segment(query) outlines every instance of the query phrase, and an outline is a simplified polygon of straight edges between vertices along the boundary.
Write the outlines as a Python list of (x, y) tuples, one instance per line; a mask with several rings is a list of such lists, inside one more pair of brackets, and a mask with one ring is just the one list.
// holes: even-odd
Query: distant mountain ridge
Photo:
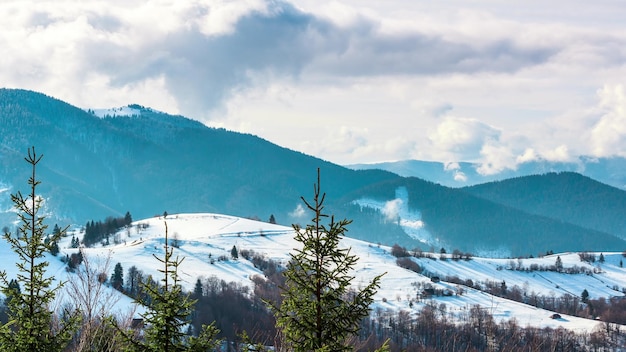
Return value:
[(445, 163), (432, 161), (410, 160), (377, 163), (345, 165), (346, 167), (357, 170), (365, 170), (378, 169), (392, 172), (404, 177), (417, 177), (450, 187), (462, 187), (503, 180), (511, 178), (557, 172), (576, 172), (611, 186), (622, 189), (626, 189), (626, 159), (617, 157), (609, 158), (595, 158), (581, 156), (574, 162), (552, 162), (544, 160), (533, 161), (520, 164), (516, 170), (506, 169), (499, 173), (490, 175), (484, 175), (478, 172), (479, 164), (470, 162)]
[(463, 188), (463, 190), (473, 195), (535, 215), (544, 215), (552, 219), (603, 232), (614, 234), (621, 238), (626, 238), (626, 218), (623, 211), (626, 207), (626, 191), (616, 189), (582, 175), (571, 172), (562, 172), (520, 177)]
[[(456, 248), (466, 251), (506, 249), (510, 255), (527, 255), (549, 250), (560, 251), (626, 249), (626, 243), (616, 229), (621, 226), (614, 216), (605, 218), (614, 227), (588, 228), (588, 224), (550, 217), (556, 210), (548, 205), (539, 213), (464, 189), (449, 188), (414, 177), (405, 177), (383, 170), (353, 170), (273, 144), (256, 136), (208, 127), (196, 121), (163, 113), (138, 105), (130, 105), (124, 113), (97, 116), (92, 110), (85, 111), (43, 94), (24, 90), (0, 89), (0, 131), (4, 137), (0, 142), (0, 226), (9, 226), (15, 221), (8, 195), (25, 188), (29, 170), (23, 159), (27, 149), (32, 146), (45, 156), (38, 168), (38, 176), (42, 181), (40, 192), (46, 199), (46, 211), (54, 216), (54, 221), (78, 224), (131, 212), (135, 218), (145, 218), (165, 212), (180, 213), (213, 212), (265, 220), (273, 214), (279, 224), (305, 223), (309, 220), (299, 216), (300, 196), (310, 196), (318, 167), (321, 171), (323, 191), (328, 194), (326, 211), (338, 218), (353, 219), (348, 235), (375, 243), (390, 244), (398, 243), (409, 248), (445, 245), (450, 250)], [(398, 205), (397, 189), (406, 189), (409, 198), (405, 201), (410, 211), (420, 216), (433, 241), (421, 241), (407, 235), (402, 219), (390, 217), (388, 206)], [(362, 206), (358, 199), (374, 199), (382, 208)], [(579, 211), (590, 211), (594, 204), (583, 197)], [(576, 190), (560, 189), (565, 200)], [(621, 203), (609, 203), (615, 206), (615, 213), (626, 210)]]

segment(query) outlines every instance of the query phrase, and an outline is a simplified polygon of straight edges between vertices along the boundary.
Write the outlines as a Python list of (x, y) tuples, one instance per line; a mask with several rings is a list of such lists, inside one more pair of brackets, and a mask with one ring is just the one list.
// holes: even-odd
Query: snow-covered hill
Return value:
[[(398, 267), (390, 248), (345, 237), (341, 245), (351, 248), (353, 253), (360, 257), (355, 273), (354, 286), (362, 286), (379, 274), (384, 273), (380, 288), (375, 298), (374, 309), (406, 310), (415, 313), (427, 303), (445, 304), (448, 314), (461, 321), (473, 305), (480, 305), (489, 311), (497, 322), (514, 318), (521, 326), (562, 327), (577, 331), (590, 331), (597, 327), (598, 321), (562, 315), (561, 319), (551, 319), (551, 312), (491, 295), (475, 289), (444, 281), (446, 277), (455, 277), (463, 281), (471, 280), (475, 283), (504, 281), (509, 289), (516, 286), (530, 297), (536, 294), (557, 297), (566, 294), (578, 296), (586, 289), (591, 298), (621, 296), (626, 282), (626, 270), (620, 267), (621, 253), (603, 253), (605, 261), (596, 265), (581, 262), (577, 253), (566, 253), (531, 259), (498, 259), (474, 257), (470, 260), (452, 260), (450, 254), (444, 255), (447, 260), (441, 260), (439, 253), (430, 255), (434, 258), (411, 258), (428, 273), (443, 278), (441, 282), (432, 282), (429, 277)], [(192, 290), (197, 278), (215, 276), (227, 282), (235, 281), (245, 285), (252, 285), (251, 276), (262, 274), (252, 263), (241, 257), (237, 260), (229, 258), (233, 245), (240, 251), (248, 249), (284, 264), (289, 258), (289, 252), (299, 245), (293, 240), (293, 228), (229, 216), (214, 214), (179, 214), (136, 221), (130, 228), (122, 230), (115, 237), (117, 244), (84, 249), (91, 262), (103, 261), (110, 256), (111, 266), (119, 262), (125, 270), (134, 265), (145, 273), (160, 278), (160, 265), (153, 255), (162, 257), (164, 249), (164, 237), (166, 223), (170, 239), (180, 242), (174, 254), (185, 258), (179, 272), (186, 290)], [(50, 272), (59, 279), (66, 280), (69, 274), (59, 259), (78, 250), (70, 247), (71, 234), (61, 242), (61, 256), (50, 258)], [(559, 256), (565, 269), (577, 266), (596, 273), (590, 274), (568, 274), (546, 271), (519, 270), (533, 266), (552, 266)], [(447, 292), (448, 296), (426, 298), (420, 295), (426, 287)], [(0, 246), (5, 262), (13, 262), (14, 254), (5, 246)], [(130, 310), (132, 305), (128, 299), (123, 299), (117, 304), (120, 310)], [(4, 266), (10, 277), (16, 275), (12, 266)]]

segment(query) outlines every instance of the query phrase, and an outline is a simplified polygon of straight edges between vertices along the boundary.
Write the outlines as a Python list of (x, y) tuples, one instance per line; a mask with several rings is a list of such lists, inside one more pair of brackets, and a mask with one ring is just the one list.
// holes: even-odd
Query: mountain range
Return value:
[(366, 170), (377, 169), (389, 171), (404, 177), (417, 177), (450, 187), (463, 187), (525, 176), (539, 175), (554, 172), (576, 172), (617, 188), (626, 189), (626, 158), (618, 157), (600, 158), (581, 156), (572, 161), (566, 162), (549, 161), (540, 159), (521, 163), (514, 169), (505, 169), (495, 174), (486, 174), (479, 172), (481, 164), (473, 162), (458, 162), (446, 163), (433, 161), (413, 160), (406, 160), (376, 163), (365, 163), (345, 165), (346, 167), (357, 170)]
[(138, 105), (109, 110), (84, 110), (43, 94), (26, 90), (0, 89), (0, 131), (3, 137), (0, 143), (0, 226), (10, 226), (16, 220), (8, 194), (25, 189), (30, 170), (23, 159), (29, 147), (34, 146), (44, 157), (37, 169), (46, 210), (52, 221), (80, 226), (91, 220), (131, 213), (134, 218), (145, 218), (164, 213), (214, 212), (264, 220), (274, 217), (279, 224), (287, 225), (309, 221), (302, 213), (301, 196), (311, 197), (318, 167), (321, 173), (322, 190), (327, 193), (326, 210), (337, 218), (352, 218), (349, 236), (387, 245), (397, 243), (410, 248), (445, 248), (474, 252), (497, 252), (505, 256), (524, 256), (553, 251), (621, 251), (626, 248), (626, 234), (619, 214), (626, 210), (626, 191), (571, 172), (550, 173), (461, 188), (448, 187), (423, 178), (403, 176), (386, 170), (355, 170), (276, 145), (256, 136), (208, 127), (199, 122), (180, 116), (173, 116)]

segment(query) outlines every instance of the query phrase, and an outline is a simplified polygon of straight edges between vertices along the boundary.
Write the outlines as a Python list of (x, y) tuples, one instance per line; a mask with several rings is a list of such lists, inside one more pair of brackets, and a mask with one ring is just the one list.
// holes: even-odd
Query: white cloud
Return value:
[(567, 162), (572, 161), (572, 157), (568, 148), (566, 145), (561, 145), (551, 150), (546, 151), (543, 155), (544, 155), (545, 159), (549, 160), (550, 161), (563, 162)]
[(616, 3), (566, 2), (557, 0), (538, 8), (518, 0), (501, 7), (490, 2), (467, 2), (455, 0), (435, 5), (405, 0), (286, 1), (252, 0), (137, 1), (44, 1), (28, 0), (3, 3), (0, 13), (0, 80), (5, 86), (37, 90), (85, 108), (117, 107), (136, 103), (202, 120), (209, 124), (257, 134), (273, 142), (335, 162), (352, 163), (414, 158), (444, 161), (482, 161), (481, 172), (492, 173), (532, 160), (570, 160), (581, 154), (605, 156), (626, 154), (626, 121), (624, 110), (624, 85), (626, 54), (626, 8)]
[(593, 147), (593, 155), (599, 157), (613, 156), (615, 155), (626, 156), (626, 96), (623, 84), (610, 86), (606, 84), (598, 93), (600, 100), (599, 104), (602, 114), (591, 130), (591, 140)]
[(298, 219), (302, 218), (305, 216), (306, 212), (302, 205), (300, 204), (298, 204), (295, 209), (291, 212), (289, 214), (290, 217)]
[(480, 161), (480, 165), (476, 171), (483, 175), (489, 175), (496, 174), (507, 169), (516, 169), (517, 165), (515, 161), (516, 157), (512, 151), (508, 146), (494, 142), (484, 144), (480, 152), (482, 158)]
[(523, 154), (517, 156), (516, 161), (519, 164), (535, 161), (540, 159), (540, 157), (537, 153), (533, 148), (527, 148), (523, 153)]
[(400, 213), (403, 203), (402, 199), (397, 198), (393, 200), (385, 202), (385, 204), (382, 210), (382, 212), (385, 216), (388, 221), (396, 221), (399, 219)]
[(451, 172), (452, 172), (453, 176), (453, 178), (455, 181), (463, 183), (467, 181), (467, 176), (462, 170), (461, 172), (461, 167), (459, 163), (457, 162), (448, 162), (444, 163), (444, 171)]
[(457, 162), (447, 162), (445, 163), (444, 164), (444, 170), (447, 171), (452, 171), (459, 170), (460, 168), (460, 164)]
[(462, 183), (467, 182), (467, 178), (468, 179), (465, 173), (462, 172), (457, 170), (457, 171), (454, 172), (454, 180)]
[(500, 139), (501, 131), (476, 119), (451, 117), (446, 117), (429, 136), (431, 142), (434, 148), (442, 153), (442, 155), (448, 155), (447, 160), (465, 160), (475, 158), (481, 151), (486, 142)]

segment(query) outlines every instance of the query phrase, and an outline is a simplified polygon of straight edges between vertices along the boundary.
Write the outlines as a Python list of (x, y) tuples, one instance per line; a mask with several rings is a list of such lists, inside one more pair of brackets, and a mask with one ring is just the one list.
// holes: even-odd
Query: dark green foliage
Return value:
[(78, 248), (80, 246), (80, 242), (79, 239), (74, 236), (72, 236), (71, 243), (71, 245), (70, 243), (71, 248)]
[(555, 263), (555, 268), (557, 272), (561, 272), (563, 271), (563, 267), (562, 258), (561, 260), (560, 256), (557, 256)]
[(116, 289), (117, 290), (122, 291), (124, 282), (123, 279), (123, 269), (121, 263), (118, 262), (114, 267), (114, 271), (112, 275), (110, 280), (112, 287)]
[(200, 279), (197, 279), (197, 281), (194, 287), (194, 290), (192, 298), (196, 300), (200, 300), (203, 296), (203, 290), (202, 283)]
[(302, 249), (296, 249), (285, 272), (286, 282), (282, 295), (283, 300), (280, 307), (273, 306), (276, 316), (278, 328), (282, 330), (286, 349), (297, 351), (343, 351), (351, 349), (346, 340), (358, 331), (360, 321), (369, 314), (369, 306), (373, 300), (373, 296), (379, 286), (380, 276), (375, 277), (372, 282), (357, 292), (349, 290), (352, 279), (351, 271), (359, 258), (350, 254), (350, 249), (339, 248), (339, 243), (351, 221), (345, 219), (337, 222), (332, 215), (327, 226), (322, 222), (329, 216), (324, 213), (325, 194), (321, 193), (319, 169), (317, 183), (314, 187), (314, 198), (312, 204), (302, 199), (307, 208), (314, 213), (314, 219), (304, 229), (294, 225), (297, 241), (302, 244)]
[(51, 241), (47, 244), (49, 247), (49, 251), (53, 256), (57, 256), (59, 252), (59, 249), (57, 241)]
[(143, 280), (143, 274), (137, 267), (133, 265), (128, 269), (126, 279), (126, 293), (131, 297), (137, 297), (141, 290), (140, 288)]
[(589, 299), (589, 293), (586, 288), (582, 291), (581, 298), (582, 302), (587, 303)]
[[(53, 313), (49, 308), (55, 297), (57, 291), (61, 286), (52, 287), (54, 277), (46, 277), (46, 269), (49, 263), (43, 260), (46, 252), (50, 250), (49, 244), (56, 243), (65, 231), (60, 229), (46, 239), (45, 232), (48, 226), (44, 224), (45, 217), (39, 214), (43, 199), (35, 193), (40, 182), (36, 178), (36, 167), (43, 156), (36, 154), (34, 147), (29, 149), (26, 161), (32, 166), (32, 173), (28, 180), (30, 194), (24, 197), (20, 191), (11, 196), (21, 224), (16, 234), (5, 232), (4, 238), (18, 256), (20, 261), (16, 263), (18, 270), (17, 281), (13, 280), (9, 281), (5, 271), (0, 272), (1, 291), (7, 297), (8, 311), (8, 323), (0, 327), (0, 350), (5, 351), (61, 351), (67, 346), (76, 327), (76, 320), (70, 312), (64, 312), (65, 318), (58, 321)], [(18, 281), (23, 284), (23, 289), (16, 285)]]
[(145, 306), (147, 310), (142, 316), (144, 320), (145, 330), (143, 339), (138, 339), (131, 333), (127, 332), (123, 333), (124, 338), (130, 342), (133, 351), (171, 352), (178, 351), (205, 351), (214, 349), (220, 342), (215, 338), (218, 331), (213, 325), (203, 326), (196, 337), (188, 335), (185, 328), (191, 321), (191, 317), (196, 301), (191, 299), (182, 289), (179, 282), (178, 269), (184, 258), (173, 257), (173, 249), (168, 244), (168, 238), (167, 223), (165, 223), (165, 249), (163, 258), (155, 257), (164, 266), (159, 271), (164, 275), (160, 285), (155, 282), (148, 281), (144, 287), (147, 297), (138, 297), (137, 302)]
[(9, 291), (13, 293), (9, 295), (6, 295), (5, 301), (5, 305), (9, 307), (9, 302), (12, 298), (17, 296), (21, 294), (21, 289), (19, 283), (16, 279), (11, 279), (7, 287)]
[(239, 255), (238, 256), (238, 251), (235, 245), (234, 244), (231, 250), (231, 257), (236, 260), (238, 259)]
[(509, 248), (512, 255), (527, 255), (544, 251), (549, 248), (557, 252), (588, 250), (607, 250), (613, 248), (623, 248), (625, 241), (614, 236), (543, 216), (532, 214), (473, 195), (466, 189), (452, 189), (414, 178), (408, 178), (394, 183), (393, 187), (405, 186), (408, 192), (410, 209), (420, 211), (427, 230), (434, 236), (441, 238), (454, 247), (467, 251)]
[(85, 246), (89, 247), (100, 242), (104, 242), (109, 245), (109, 237), (113, 235), (122, 228), (129, 225), (128, 221), (131, 220), (129, 212), (126, 217), (115, 217), (109, 216), (103, 221), (99, 221), (95, 222), (92, 220), (86, 223), (85, 228), (85, 233), (83, 237), (83, 242)]
[(124, 225), (127, 226), (131, 225), (132, 221), (133, 221), (130, 212), (127, 211), (124, 217)]
[[(609, 186), (582, 175), (572, 172), (561, 172), (521, 177), (464, 188), (468, 193), (533, 214), (541, 215), (589, 229), (626, 238), (626, 219), (623, 215), (626, 208), (626, 191)], [(588, 250), (592, 248), (582, 248), (579, 250)]]

